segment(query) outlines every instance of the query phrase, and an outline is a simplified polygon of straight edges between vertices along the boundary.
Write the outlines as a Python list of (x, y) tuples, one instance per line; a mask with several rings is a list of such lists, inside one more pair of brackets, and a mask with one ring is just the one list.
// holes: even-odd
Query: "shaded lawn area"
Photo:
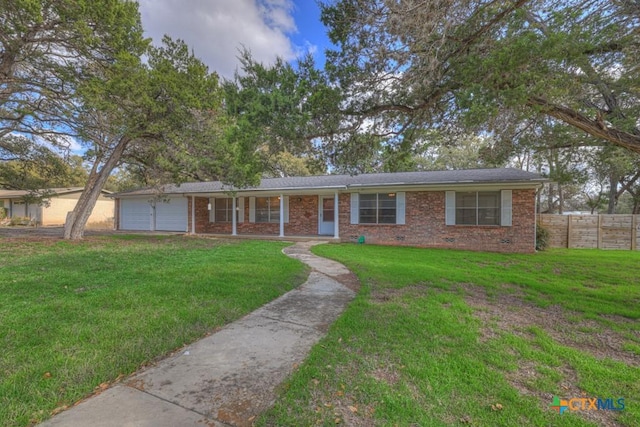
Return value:
[[(338, 244), (314, 246), (313, 253), (343, 262), (358, 275), (363, 285), (356, 299), (282, 389), (282, 393), (274, 407), (259, 420), (258, 425), (284, 425), (427, 426), (450, 425), (497, 426), (532, 425), (576, 426), (591, 425), (640, 426), (640, 253), (627, 251), (555, 250), (532, 255), (475, 253), (459, 251)], [(570, 410), (561, 415), (551, 408), (554, 395), (563, 398), (612, 398), (615, 407), (619, 398), (624, 398), (625, 408), (620, 411)]]
[(142, 366), (250, 312), (302, 283), (307, 273), (302, 264), (281, 254), (284, 243), (257, 241), (221, 241), (185, 237), (149, 236), (114, 236), (92, 238), (77, 243), (54, 240), (32, 241), (0, 239), (0, 426), (23, 426), (48, 418), (52, 411), (71, 404), (121, 376), (130, 374)]

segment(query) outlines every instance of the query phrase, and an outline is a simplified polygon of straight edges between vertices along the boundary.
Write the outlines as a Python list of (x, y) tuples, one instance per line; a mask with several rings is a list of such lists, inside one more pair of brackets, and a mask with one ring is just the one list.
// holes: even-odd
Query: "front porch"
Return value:
[(195, 233), (197, 234), (189, 233), (197, 237), (221, 239), (242, 240), (264, 240), (288, 242), (303, 242), (310, 241), (331, 243), (329, 242), (336, 242), (336, 239), (331, 236), (320, 236), (316, 235), (312, 236), (292, 235), (282, 237), (275, 235), (261, 235), (239, 234), (235, 235), (206, 233)]
[(222, 237), (238, 237), (288, 240), (299, 239), (340, 240), (340, 198), (337, 191), (318, 194), (294, 194), (266, 192), (245, 194), (241, 197), (222, 193), (191, 195), (188, 199), (188, 230), (189, 234), (208, 235)]

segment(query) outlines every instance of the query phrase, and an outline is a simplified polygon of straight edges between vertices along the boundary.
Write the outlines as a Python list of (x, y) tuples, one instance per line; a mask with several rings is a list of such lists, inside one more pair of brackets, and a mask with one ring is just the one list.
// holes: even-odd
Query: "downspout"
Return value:
[(537, 231), (538, 217), (538, 213), (537, 198), (536, 196), (534, 203), (534, 213), (535, 217), (534, 226), (534, 251), (536, 251), (537, 245)]
[(536, 192), (536, 196), (534, 202), (534, 252), (538, 251), (537, 250), (537, 239), (538, 217), (538, 197), (544, 186), (544, 184), (541, 184), (538, 188)]
[(238, 216), (236, 205), (237, 207), (237, 203), (236, 201), (237, 199), (235, 195), (234, 195), (232, 199), (232, 236), (237, 236), (237, 214)]
[(284, 195), (280, 193), (280, 205), (279, 203), (280, 211), (280, 221), (279, 237), (284, 237)]
[(339, 239), (339, 198), (338, 191), (335, 191), (334, 196), (334, 239)]

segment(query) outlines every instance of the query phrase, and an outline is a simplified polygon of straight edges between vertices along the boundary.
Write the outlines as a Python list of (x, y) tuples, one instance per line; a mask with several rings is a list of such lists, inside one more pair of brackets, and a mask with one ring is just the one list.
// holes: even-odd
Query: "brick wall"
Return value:
[[(318, 196), (289, 196), (289, 222), (284, 224), (285, 228), (285, 235), (308, 236), (316, 236), (318, 233)], [(196, 198), (196, 233), (231, 234), (232, 230), (232, 223), (226, 223), (210, 222), (208, 208), (209, 198)], [(279, 235), (279, 223), (249, 223), (249, 198), (246, 196), (243, 215), (244, 221), (237, 223), (237, 234), (262, 235)]]
[[(535, 233), (535, 190), (512, 190), (512, 227), (490, 226), (445, 226), (445, 191), (406, 192), (406, 210), (405, 225), (350, 225), (350, 194), (339, 194), (339, 222), (340, 236), (343, 241), (356, 241), (360, 236), (364, 236), (367, 243), (493, 251), (498, 252), (520, 252), (529, 253), (534, 251)], [(285, 235), (306, 236), (316, 236), (318, 232), (318, 196), (289, 196), (289, 223), (285, 223)], [(231, 223), (209, 223), (208, 198), (196, 198), (196, 233), (231, 234)], [(244, 222), (237, 224), (238, 235), (279, 235), (279, 224), (249, 223), (249, 199), (245, 197)]]
[(289, 196), (289, 223), (285, 225), (285, 234), (304, 235), (318, 235), (318, 222), (319, 200), (318, 196)]
[(445, 226), (445, 192), (406, 192), (406, 200), (405, 225), (350, 225), (350, 194), (340, 194), (340, 236), (343, 241), (356, 241), (360, 236), (364, 236), (367, 243), (391, 245), (400, 245), (494, 251), (499, 252), (520, 252), (529, 253), (534, 251), (535, 233), (535, 190), (513, 190), (512, 227), (492, 226)]

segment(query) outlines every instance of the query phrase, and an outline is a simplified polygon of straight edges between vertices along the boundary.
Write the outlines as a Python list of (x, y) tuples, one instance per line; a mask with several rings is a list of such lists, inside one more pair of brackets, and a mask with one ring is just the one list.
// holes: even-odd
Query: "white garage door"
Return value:
[(188, 224), (188, 202), (186, 198), (173, 198), (165, 200), (157, 200), (155, 206), (155, 230), (162, 231), (175, 231), (186, 232)]
[(152, 230), (152, 223), (153, 215), (152, 208), (147, 200), (133, 199), (120, 199), (120, 230), (141, 230), (148, 231)]

